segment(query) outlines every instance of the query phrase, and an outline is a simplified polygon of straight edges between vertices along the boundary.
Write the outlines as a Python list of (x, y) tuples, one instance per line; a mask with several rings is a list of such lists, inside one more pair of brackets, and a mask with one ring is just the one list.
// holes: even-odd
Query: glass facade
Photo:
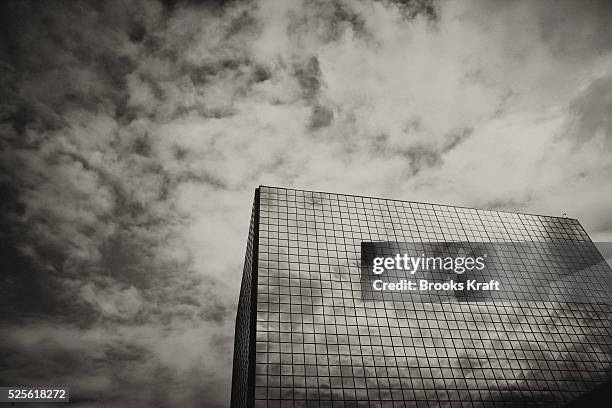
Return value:
[[(577, 220), (571, 219), (260, 186), (256, 191), (237, 318), (232, 396), (232, 407), (473, 407), (562, 406), (611, 378), (612, 358), (612, 307), (609, 299), (612, 272)], [(491, 298), (469, 298), (448, 292), (433, 298), (387, 292), (369, 293), (362, 268), (363, 243), (398, 243), (424, 251), (438, 243), (458, 243), (489, 244), (496, 256), (490, 263), (496, 277), (507, 286), (502, 295)]]
[(255, 353), (255, 342), (252, 341), (255, 328), (255, 315), (256, 287), (254, 283), (254, 276), (256, 276), (258, 253), (259, 215), (259, 188), (255, 194), (247, 242), (247, 248), (245, 257), (236, 322), (234, 349), (232, 388), (231, 393), (231, 408), (245, 408), (252, 407), (253, 393), (253, 361)]

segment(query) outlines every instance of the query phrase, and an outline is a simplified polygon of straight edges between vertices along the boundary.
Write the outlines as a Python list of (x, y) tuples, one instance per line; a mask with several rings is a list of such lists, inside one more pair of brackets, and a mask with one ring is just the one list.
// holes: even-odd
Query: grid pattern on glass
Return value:
[[(376, 301), (362, 299), (360, 291), (360, 246), (362, 241), (419, 242), (455, 241), (478, 242), (541, 242), (562, 241), (592, 246), (590, 239), (576, 220), (324, 193), (260, 187), (260, 209), (257, 294), (255, 377), (255, 407), (321, 407), (472, 406), (480, 404), (488, 406), (556, 406), (570, 400), (607, 379), (612, 359), (612, 309), (608, 303), (572, 302), (565, 298), (543, 301), (521, 302), (516, 301), (436, 303), (405, 302), (393, 298)], [(577, 277), (610, 276), (611, 270), (601, 259)], [(524, 259), (535, 268), (557, 268), (543, 262), (534, 254), (526, 253)], [(508, 269), (518, 276), (527, 270), (524, 264), (508, 262)], [(598, 291), (598, 286), (585, 286), (584, 290)]]
[(246, 408), (250, 406), (248, 399), (249, 390), (253, 387), (249, 385), (249, 374), (251, 370), (250, 346), (253, 339), (251, 339), (251, 328), (254, 310), (252, 310), (253, 280), (253, 262), (256, 258), (254, 252), (256, 249), (256, 225), (258, 206), (257, 200), (258, 196), (256, 193), (253, 205), (250, 224), (242, 279), (236, 319), (233, 367), (232, 375), (231, 408)]

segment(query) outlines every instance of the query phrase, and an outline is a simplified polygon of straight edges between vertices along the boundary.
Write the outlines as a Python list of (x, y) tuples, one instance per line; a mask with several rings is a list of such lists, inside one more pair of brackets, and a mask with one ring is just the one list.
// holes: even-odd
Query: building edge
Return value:
[(257, 308), (257, 296), (259, 228), (260, 192), (256, 187), (252, 207), (251, 222), (245, 257), (240, 293), (236, 317), (232, 373), (231, 396), (230, 408), (254, 408), (255, 382), (255, 371)]

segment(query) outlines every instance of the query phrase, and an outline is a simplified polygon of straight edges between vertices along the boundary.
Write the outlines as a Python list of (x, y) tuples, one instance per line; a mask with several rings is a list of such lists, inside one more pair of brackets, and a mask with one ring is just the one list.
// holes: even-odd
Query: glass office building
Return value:
[[(612, 271), (576, 219), (571, 219), (262, 186), (256, 189), (237, 315), (231, 407), (485, 407), (562, 406), (612, 378), (612, 309), (610, 299)], [(410, 251), (417, 253), (464, 253), (488, 254), (486, 273), (479, 278), (493, 278), (501, 283), (503, 290), (468, 294), (454, 290), (430, 291), (374, 291), (373, 276), (365, 265), (374, 256)], [(424, 276), (434, 282), (475, 277), (473, 273), (456, 275), (429, 270)]]

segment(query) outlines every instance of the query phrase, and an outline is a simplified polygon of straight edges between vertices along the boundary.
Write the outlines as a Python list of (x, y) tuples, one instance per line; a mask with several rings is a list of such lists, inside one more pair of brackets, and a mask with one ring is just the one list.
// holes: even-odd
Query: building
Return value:
[[(231, 407), (364, 407), (563, 406), (611, 379), (612, 337), (610, 290), (612, 272), (578, 221), (573, 219), (260, 186), (255, 193), (236, 326)], [(429, 291), (374, 291), (368, 263), (374, 257), (409, 251), (427, 253), (489, 255), (487, 270), (456, 275), (430, 270), (419, 276), (438, 283), (452, 278), (461, 281), (476, 276), (501, 281), (504, 290), (467, 293), (454, 290)], [(397, 270), (386, 276), (391, 280), (401, 277)]]

